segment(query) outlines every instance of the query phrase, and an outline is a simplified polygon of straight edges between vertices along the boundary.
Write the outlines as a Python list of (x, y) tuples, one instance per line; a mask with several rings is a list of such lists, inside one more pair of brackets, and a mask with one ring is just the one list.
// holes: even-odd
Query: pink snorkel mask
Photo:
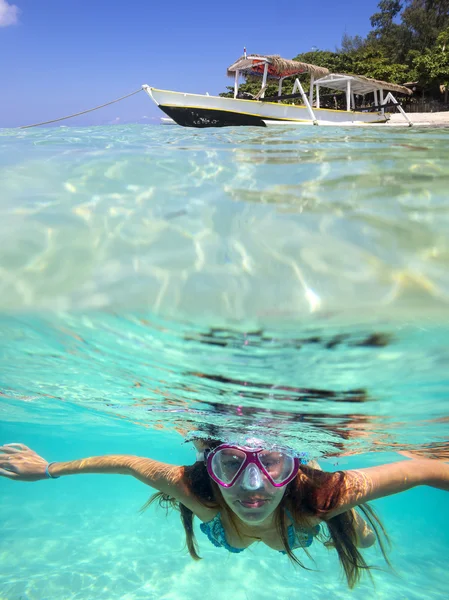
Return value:
[(211, 478), (221, 486), (227, 488), (232, 487), (243, 472), (243, 481), (246, 488), (255, 490), (262, 486), (263, 474), (274, 487), (284, 487), (296, 476), (300, 464), (305, 461), (290, 454), (284, 450), (275, 448), (267, 449), (260, 447), (244, 446), (229, 444), (222, 444), (212, 450), (205, 450), (203, 456), (206, 461), (207, 470)]

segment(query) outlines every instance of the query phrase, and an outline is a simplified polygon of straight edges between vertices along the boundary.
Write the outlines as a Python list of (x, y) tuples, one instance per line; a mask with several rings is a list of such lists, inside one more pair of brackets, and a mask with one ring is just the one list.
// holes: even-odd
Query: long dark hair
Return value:
[[(306, 568), (291, 550), (286, 533), (285, 508), (289, 510), (296, 525), (306, 528), (311, 526), (316, 517), (325, 518), (325, 514), (337, 506), (344, 488), (345, 473), (341, 471), (330, 473), (309, 466), (301, 465), (296, 478), (288, 484), (281, 502), (277, 508), (275, 515), (276, 525), (286, 553), (293, 563)], [(357, 547), (356, 520), (354, 511), (348, 511), (325, 521), (328, 533), (320, 538), (327, 547), (336, 549), (350, 589), (360, 580), (362, 573), (374, 568), (368, 565)], [(197, 462), (193, 465), (184, 467), (184, 481), (195, 496), (205, 507), (226, 512), (231, 523), (237, 528), (233, 513), (224, 500), (218, 486), (209, 476), (204, 462)], [(155, 502), (167, 510), (173, 508), (179, 510), (186, 535), (186, 546), (192, 558), (199, 561), (198, 547), (193, 528), (193, 512), (173, 497), (158, 491), (140, 508), (142, 512)], [(372, 507), (367, 504), (358, 507), (374, 532), (382, 553), (388, 565), (391, 566), (386, 554), (385, 542), (389, 542), (385, 529)], [(219, 443), (208, 444), (212, 448)]]

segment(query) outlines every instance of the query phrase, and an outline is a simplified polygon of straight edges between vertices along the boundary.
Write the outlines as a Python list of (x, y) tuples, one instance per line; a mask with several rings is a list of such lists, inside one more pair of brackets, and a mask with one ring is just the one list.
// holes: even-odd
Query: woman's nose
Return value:
[(258, 489), (263, 486), (263, 479), (262, 474), (258, 467), (254, 463), (250, 463), (246, 468), (243, 474), (241, 485), (242, 488), (253, 491)]

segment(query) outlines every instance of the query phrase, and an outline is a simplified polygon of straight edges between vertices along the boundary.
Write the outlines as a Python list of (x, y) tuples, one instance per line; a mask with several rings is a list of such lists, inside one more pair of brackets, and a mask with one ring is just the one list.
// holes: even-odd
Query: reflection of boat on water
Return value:
[[(312, 124), (317, 125), (357, 125), (386, 123), (389, 117), (384, 108), (395, 106), (401, 111), (408, 125), (412, 124), (391, 92), (409, 95), (411, 91), (405, 87), (356, 75), (330, 74), (328, 69), (305, 63), (289, 60), (273, 55), (247, 55), (246, 53), (228, 68), (228, 75), (234, 76), (234, 94), (233, 98), (161, 90), (146, 85), (142, 86), (149, 96), (170, 119), (183, 126), (195, 127), (251, 126)], [(321, 88), (344, 93), (346, 98), (346, 111), (320, 107), (320, 92)], [(239, 93), (239, 77), (261, 78), (261, 88), (256, 96)], [(276, 96), (265, 97), (268, 79), (278, 81), (278, 92)], [(367, 96), (372, 94), (372, 103), (369, 107), (356, 109), (356, 96), (362, 96), (366, 102)], [(296, 76), (291, 94), (283, 94), (282, 90), (284, 79)], [(299, 79), (301, 75), (310, 75), (310, 92), (306, 94)], [(293, 100), (302, 100), (302, 105), (293, 104)], [(166, 125), (171, 122), (165, 118), (160, 121)]]

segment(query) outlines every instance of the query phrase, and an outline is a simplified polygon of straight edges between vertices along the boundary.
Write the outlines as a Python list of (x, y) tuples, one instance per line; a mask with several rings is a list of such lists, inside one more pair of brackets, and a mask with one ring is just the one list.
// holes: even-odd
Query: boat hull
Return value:
[(374, 113), (325, 109), (313, 109), (315, 121), (311, 116), (308, 110), (305, 106), (221, 97), (160, 90), (143, 85), (144, 89), (161, 110), (181, 126), (192, 127), (256, 126), (265, 127), (268, 121), (272, 120), (280, 124), (312, 124), (349, 125), (359, 123), (386, 123), (387, 117), (379, 111)]
[(266, 125), (261, 117), (257, 115), (206, 108), (191, 107), (171, 106), (159, 105), (159, 108), (179, 125), (187, 127), (199, 127), (197, 128), (212, 127), (243, 126), (256, 126), (265, 127)]

